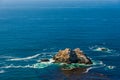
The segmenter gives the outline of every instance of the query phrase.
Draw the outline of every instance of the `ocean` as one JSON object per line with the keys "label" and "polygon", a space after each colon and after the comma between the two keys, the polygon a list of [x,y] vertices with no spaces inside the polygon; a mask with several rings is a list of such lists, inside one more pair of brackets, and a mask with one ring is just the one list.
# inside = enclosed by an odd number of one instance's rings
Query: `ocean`
{"label": "ocean", "polygon": [[[10,8],[0,9],[0,80],[120,80],[120,66],[119,62],[120,58],[120,9],[118,8],[63,8],[51,8],[47,7],[49,8]],[[62,71],[59,66],[54,64],[50,62],[44,63],[40,63],[39,60],[45,58],[51,59],[58,51],[65,48],[69,48],[73,49],[75,48],[79,48],[84,51],[85,54],[92,59],[93,63],[93,65],[92,66],[88,68],[86,72],[82,72],[77,70],[73,71]],[[108,50],[106,51],[101,51],[100,48],[105,48]]]}

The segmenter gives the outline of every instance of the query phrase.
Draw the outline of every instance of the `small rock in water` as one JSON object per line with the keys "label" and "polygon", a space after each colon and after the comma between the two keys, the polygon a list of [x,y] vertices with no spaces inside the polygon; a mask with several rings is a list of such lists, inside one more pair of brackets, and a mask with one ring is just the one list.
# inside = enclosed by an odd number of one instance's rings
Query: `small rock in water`
{"label": "small rock in water", "polygon": [[104,48],[98,48],[98,50],[103,51],[108,51],[108,49],[103,47]]}
{"label": "small rock in water", "polygon": [[114,66],[107,66],[108,69],[114,69],[116,67]]}
{"label": "small rock in water", "polygon": [[49,62],[49,59],[41,59],[40,62]]}

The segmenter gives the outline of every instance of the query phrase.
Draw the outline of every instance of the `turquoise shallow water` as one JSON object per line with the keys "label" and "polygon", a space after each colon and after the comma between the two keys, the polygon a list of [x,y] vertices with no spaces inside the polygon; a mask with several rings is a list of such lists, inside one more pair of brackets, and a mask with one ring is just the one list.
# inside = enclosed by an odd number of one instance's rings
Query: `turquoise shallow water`
{"label": "turquoise shallow water", "polygon": [[[0,80],[10,80],[8,79],[15,80],[81,80],[79,79],[86,80],[119,80],[120,76],[119,71],[120,73],[119,57],[120,59],[120,30],[120,9],[100,8],[99,9],[95,8],[43,8],[39,8],[31,9],[33,8],[29,9],[0,9]],[[80,48],[93,60],[94,64],[88,68],[86,69],[70,71],[61,71],[60,67],[61,66],[50,63],[38,63],[39,60],[43,58],[50,58],[57,53],[58,50],[66,48],[67,47],[72,49],[76,48]],[[108,51],[103,52],[99,50],[99,47],[103,47],[108,48]]]}

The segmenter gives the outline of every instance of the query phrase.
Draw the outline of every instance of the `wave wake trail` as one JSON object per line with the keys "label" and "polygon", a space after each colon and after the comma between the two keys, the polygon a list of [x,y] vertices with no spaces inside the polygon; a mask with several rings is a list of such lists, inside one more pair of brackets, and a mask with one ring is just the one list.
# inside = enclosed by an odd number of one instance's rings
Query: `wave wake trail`
{"label": "wave wake trail", "polygon": [[35,55],[23,58],[16,58],[8,59],[8,61],[16,61],[29,60],[35,58],[41,55],[39,54],[37,54]]}

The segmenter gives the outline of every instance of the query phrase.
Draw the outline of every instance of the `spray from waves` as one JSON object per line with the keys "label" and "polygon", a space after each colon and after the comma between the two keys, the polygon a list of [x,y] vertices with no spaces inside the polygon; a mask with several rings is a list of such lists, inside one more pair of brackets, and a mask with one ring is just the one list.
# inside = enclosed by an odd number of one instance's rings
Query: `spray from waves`
{"label": "spray from waves", "polygon": [[6,61],[16,61],[29,60],[35,58],[41,55],[42,54],[37,54],[35,55],[23,58],[15,58],[9,59]]}
{"label": "spray from waves", "polygon": [[5,73],[5,71],[4,70],[0,70],[0,74]]}

